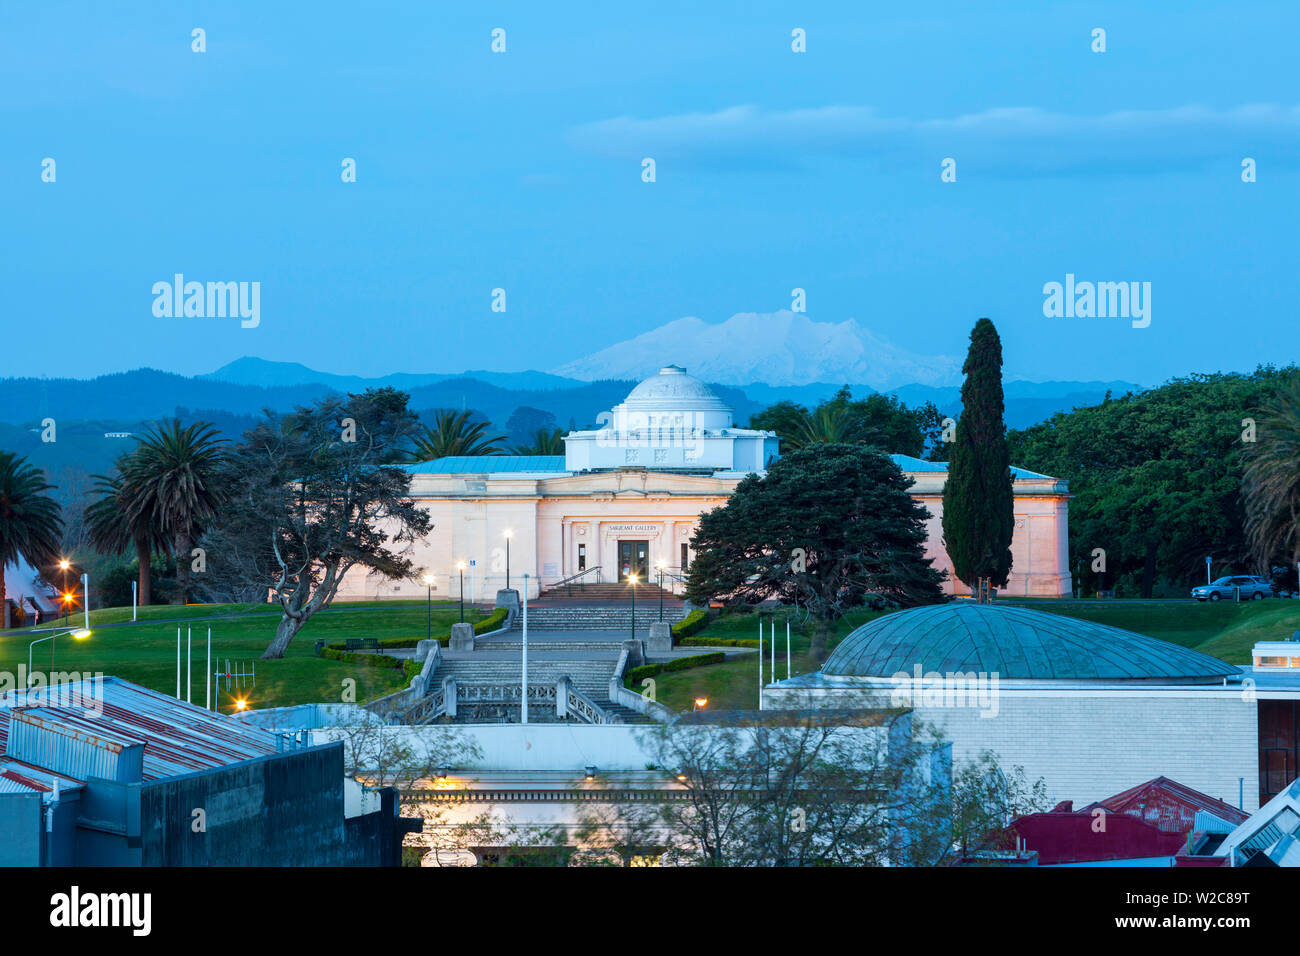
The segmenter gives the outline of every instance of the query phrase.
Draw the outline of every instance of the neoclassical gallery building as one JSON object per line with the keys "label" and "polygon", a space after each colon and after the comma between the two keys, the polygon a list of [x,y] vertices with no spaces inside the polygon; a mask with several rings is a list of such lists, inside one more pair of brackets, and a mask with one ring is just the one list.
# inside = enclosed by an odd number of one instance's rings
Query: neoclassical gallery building
{"label": "neoclassical gallery building", "polygon": [[[435,596],[457,598],[462,575],[466,600],[489,600],[506,585],[519,589],[527,572],[530,595],[581,573],[583,581],[657,580],[662,569],[665,587],[673,586],[692,560],[691,541],[700,514],[722,505],[746,474],[763,474],[779,453],[776,433],[735,427],[732,412],[705,384],[676,366],[668,366],[635,387],[621,404],[598,417],[599,428],[568,433],[563,456],[450,457],[404,466],[412,473],[411,494],[429,510],[434,530],[409,556],[432,579]],[[1071,593],[1067,548],[1067,482],[1013,467],[1014,522],[1013,568],[1005,594],[1059,596]],[[942,491],[946,475],[945,465],[894,454],[893,461],[913,480],[912,495],[930,511],[928,554],[942,570],[952,568],[941,544]],[[424,597],[424,581],[390,582],[354,571],[342,582],[340,598]],[[962,583],[948,580],[949,592],[969,593]]]}

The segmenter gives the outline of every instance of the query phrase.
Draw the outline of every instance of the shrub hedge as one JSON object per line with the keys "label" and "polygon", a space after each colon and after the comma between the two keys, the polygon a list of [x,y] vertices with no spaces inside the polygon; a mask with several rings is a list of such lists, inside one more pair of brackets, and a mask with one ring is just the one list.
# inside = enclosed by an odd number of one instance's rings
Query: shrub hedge
{"label": "shrub hedge", "polygon": [[634,685],[647,678],[653,677],[661,673],[680,671],[696,667],[719,663],[725,661],[725,654],[721,652],[715,652],[676,658],[668,662],[645,665],[630,669],[625,675],[625,687],[632,689]]}
{"label": "shrub hedge", "polygon": [[758,648],[758,639],[748,638],[716,638],[700,637],[682,641],[681,646],[724,647],[737,647]]}
{"label": "shrub hedge", "polygon": [[[490,615],[474,623],[473,630],[476,635],[498,629],[505,622],[508,612],[505,608],[494,609]],[[380,649],[409,649],[417,647],[420,642],[428,638],[422,637],[387,639],[378,642]],[[433,635],[432,639],[437,641],[444,647],[449,646],[450,638],[450,633]],[[346,642],[338,642],[327,645],[327,650],[338,651],[346,651]]]}

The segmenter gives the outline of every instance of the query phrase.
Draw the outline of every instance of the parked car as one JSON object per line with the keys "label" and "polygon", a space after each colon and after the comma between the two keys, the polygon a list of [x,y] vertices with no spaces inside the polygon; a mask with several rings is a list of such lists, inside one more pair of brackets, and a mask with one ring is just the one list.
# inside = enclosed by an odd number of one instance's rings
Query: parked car
{"label": "parked car", "polygon": [[1263,577],[1238,575],[1223,577],[1214,581],[1210,584],[1193,588],[1190,594],[1199,601],[1217,601],[1223,599],[1233,599],[1239,587],[1241,600],[1256,600],[1274,596],[1271,581]]}

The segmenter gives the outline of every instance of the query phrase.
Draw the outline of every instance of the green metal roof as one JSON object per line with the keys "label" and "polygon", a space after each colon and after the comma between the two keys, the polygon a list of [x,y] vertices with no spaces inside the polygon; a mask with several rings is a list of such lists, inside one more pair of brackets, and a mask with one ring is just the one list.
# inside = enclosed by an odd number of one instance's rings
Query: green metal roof
{"label": "green metal roof", "polygon": [[854,630],[837,646],[820,671],[828,676],[891,677],[903,671],[911,676],[918,664],[924,673],[995,673],[1004,680],[1120,680],[1191,683],[1216,682],[1241,673],[1239,668],[1199,652],[1133,632],[1057,614],[1017,607],[956,602],[901,611],[878,618]]}

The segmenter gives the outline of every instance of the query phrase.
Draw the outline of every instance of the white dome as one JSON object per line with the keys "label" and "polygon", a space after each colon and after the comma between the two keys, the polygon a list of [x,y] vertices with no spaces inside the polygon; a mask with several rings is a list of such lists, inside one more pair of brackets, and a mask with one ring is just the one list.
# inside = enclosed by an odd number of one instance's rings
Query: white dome
{"label": "white dome", "polygon": [[730,412],[730,408],[720,399],[700,380],[687,374],[684,368],[671,365],[660,369],[658,374],[643,381],[630,392],[622,407],[631,410],[650,412],[681,411],[720,412]]}

